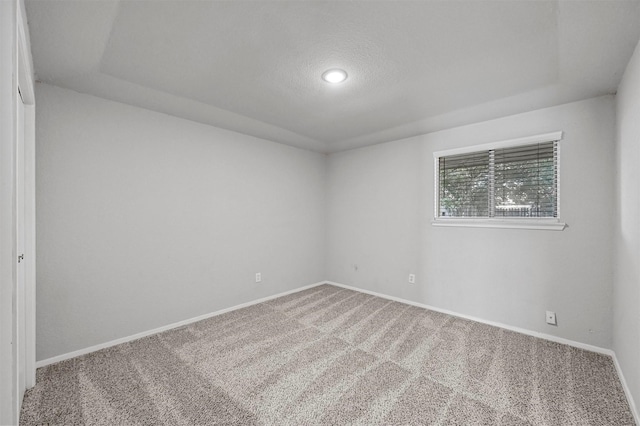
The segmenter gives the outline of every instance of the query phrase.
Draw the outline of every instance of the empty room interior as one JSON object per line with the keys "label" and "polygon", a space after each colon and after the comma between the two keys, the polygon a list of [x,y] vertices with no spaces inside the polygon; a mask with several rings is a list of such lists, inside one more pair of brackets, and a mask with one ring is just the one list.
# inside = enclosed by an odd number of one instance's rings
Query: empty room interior
{"label": "empty room interior", "polygon": [[0,305],[0,425],[640,425],[640,0],[283,1],[1,0],[0,5]]}

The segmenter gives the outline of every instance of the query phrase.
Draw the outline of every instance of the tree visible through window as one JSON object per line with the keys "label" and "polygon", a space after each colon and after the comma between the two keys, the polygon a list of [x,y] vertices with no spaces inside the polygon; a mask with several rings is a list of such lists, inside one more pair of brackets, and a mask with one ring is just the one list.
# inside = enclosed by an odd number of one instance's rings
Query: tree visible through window
{"label": "tree visible through window", "polygon": [[510,217],[553,218],[558,216],[557,140],[541,143],[438,157],[438,217],[475,218]]}

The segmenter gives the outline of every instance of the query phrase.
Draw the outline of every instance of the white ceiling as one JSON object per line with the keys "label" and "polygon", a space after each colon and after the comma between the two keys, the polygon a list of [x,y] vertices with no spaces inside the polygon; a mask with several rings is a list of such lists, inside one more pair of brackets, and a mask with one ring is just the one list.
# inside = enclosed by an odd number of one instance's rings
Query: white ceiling
{"label": "white ceiling", "polygon": [[[67,1],[26,0],[36,75],[39,80],[83,92],[299,147],[324,152],[340,151],[615,92],[625,67],[640,36],[640,0],[596,1],[272,1]],[[319,78],[323,71],[336,67],[345,69],[350,76],[344,84],[328,85]]]}

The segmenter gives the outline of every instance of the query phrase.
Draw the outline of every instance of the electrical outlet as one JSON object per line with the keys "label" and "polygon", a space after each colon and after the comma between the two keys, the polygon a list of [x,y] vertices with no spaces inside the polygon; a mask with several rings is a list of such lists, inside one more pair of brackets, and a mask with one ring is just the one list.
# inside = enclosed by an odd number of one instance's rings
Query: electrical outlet
{"label": "electrical outlet", "polygon": [[414,284],[415,282],[415,274],[409,274],[408,282],[411,284]]}
{"label": "electrical outlet", "polygon": [[261,274],[262,273],[256,273],[255,276],[255,281],[256,283],[260,283],[262,281]]}
{"label": "electrical outlet", "polygon": [[550,311],[546,311],[546,323],[552,325],[557,325],[556,314],[555,312]]}

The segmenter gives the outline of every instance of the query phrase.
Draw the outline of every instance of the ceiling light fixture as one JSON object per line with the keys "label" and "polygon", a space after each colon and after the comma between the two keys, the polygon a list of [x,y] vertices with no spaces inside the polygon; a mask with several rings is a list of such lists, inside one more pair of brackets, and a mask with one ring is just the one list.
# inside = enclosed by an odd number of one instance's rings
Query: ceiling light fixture
{"label": "ceiling light fixture", "polygon": [[322,75],[322,79],[326,82],[334,84],[340,83],[346,80],[347,76],[346,70],[338,69],[332,69],[325,71]]}

